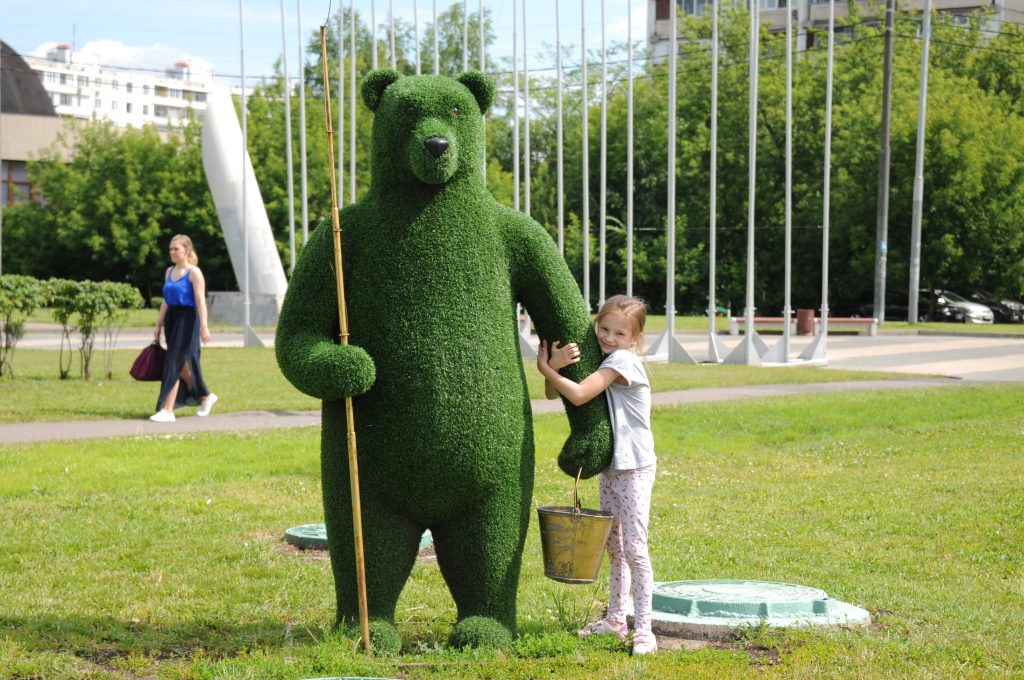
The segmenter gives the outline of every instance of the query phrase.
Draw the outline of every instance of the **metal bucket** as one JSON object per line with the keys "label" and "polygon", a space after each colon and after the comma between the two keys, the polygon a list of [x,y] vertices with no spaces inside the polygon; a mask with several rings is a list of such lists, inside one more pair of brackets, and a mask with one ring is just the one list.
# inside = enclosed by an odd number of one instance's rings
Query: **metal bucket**
{"label": "metal bucket", "polygon": [[574,503],[573,507],[555,506],[546,506],[537,508],[546,576],[559,582],[581,584],[594,582],[599,574],[605,545],[612,527],[613,515],[604,511],[581,508],[578,495],[578,487],[582,468],[574,486]]}

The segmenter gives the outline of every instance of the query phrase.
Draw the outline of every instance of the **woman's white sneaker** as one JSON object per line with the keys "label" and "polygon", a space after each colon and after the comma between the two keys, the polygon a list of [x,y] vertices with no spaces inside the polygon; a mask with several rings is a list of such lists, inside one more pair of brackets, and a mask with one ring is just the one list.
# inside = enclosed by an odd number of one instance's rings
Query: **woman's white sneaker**
{"label": "woman's white sneaker", "polygon": [[172,412],[161,409],[151,416],[150,416],[149,420],[153,422],[164,423],[175,422],[176,418]]}
{"label": "woman's white sneaker", "polygon": [[196,414],[197,416],[202,417],[209,415],[214,404],[218,401],[218,396],[211,392],[207,397],[205,401],[202,402],[199,409]]}

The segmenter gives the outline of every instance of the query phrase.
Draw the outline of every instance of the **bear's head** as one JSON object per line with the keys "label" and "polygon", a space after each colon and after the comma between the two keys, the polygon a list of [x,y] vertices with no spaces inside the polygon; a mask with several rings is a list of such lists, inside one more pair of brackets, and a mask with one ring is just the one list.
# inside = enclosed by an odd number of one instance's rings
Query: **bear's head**
{"label": "bear's head", "polygon": [[414,181],[432,185],[444,185],[456,177],[483,173],[484,145],[483,117],[493,101],[495,90],[493,81],[481,72],[471,71],[454,78],[429,75],[405,77],[390,68],[370,71],[362,82],[361,91],[365,103],[374,112],[372,162],[374,183],[403,184]]}

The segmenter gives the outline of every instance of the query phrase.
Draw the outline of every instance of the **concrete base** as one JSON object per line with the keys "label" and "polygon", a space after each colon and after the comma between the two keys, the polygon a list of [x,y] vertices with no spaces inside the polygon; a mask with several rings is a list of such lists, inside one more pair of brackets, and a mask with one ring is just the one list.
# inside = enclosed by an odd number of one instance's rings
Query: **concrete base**
{"label": "concrete base", "polygon": [[[244,325],[245,321],[245,300],[242,292],[212,291],[208,293],[208,314],[210,323],[219,324]],[[284,296],[264,295],[250,295],[250,324],[256,326],[276,326],[279,313]]]}

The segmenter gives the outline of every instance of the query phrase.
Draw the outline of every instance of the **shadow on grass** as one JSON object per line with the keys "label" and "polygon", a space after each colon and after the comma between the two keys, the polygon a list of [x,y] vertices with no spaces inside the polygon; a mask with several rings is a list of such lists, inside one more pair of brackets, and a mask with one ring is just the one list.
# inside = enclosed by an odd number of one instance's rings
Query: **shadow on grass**
{"label": "shadow on grass", "polygon": [[29,651],[67,653],[105,666],[117,658],[135,656],[163,660],[186,660],[198,657],[217,659],[234,657],[255,649],[270,650],[287,646],[319,644],[325,635],[338,636],[324,629],[322,622],[289,624],[276,620],[266,620],[249,623],[235,623],[214,620],[160,624],[121,620],[110,617],[93,617],[42,615],[23,617],[0,617],[0,638],[15,643]]}

